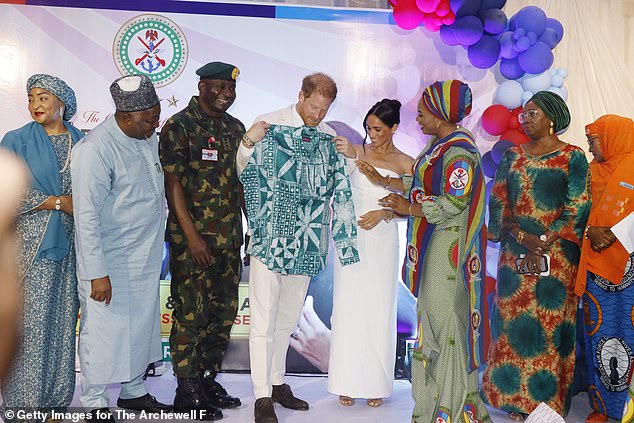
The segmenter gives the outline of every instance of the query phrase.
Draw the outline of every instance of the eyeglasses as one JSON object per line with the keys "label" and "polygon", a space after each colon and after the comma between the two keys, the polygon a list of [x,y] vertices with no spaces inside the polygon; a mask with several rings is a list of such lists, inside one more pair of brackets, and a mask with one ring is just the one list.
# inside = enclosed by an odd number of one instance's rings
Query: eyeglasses
{"label": "eyeglasses", "polygon": [[598,140],[598,137],[596,136],[594,136],[587,139],[587,142],[590,147],[592,147],[594,143]]}
{"label": "eyeglasses", "polygon": [[535,109],[529,109],[531,110],[524,111],[518,114],[518,119],[521,124],[525,123],[525,121],[531,119],[531,120],[535,118],[539,115],[539,110]]}

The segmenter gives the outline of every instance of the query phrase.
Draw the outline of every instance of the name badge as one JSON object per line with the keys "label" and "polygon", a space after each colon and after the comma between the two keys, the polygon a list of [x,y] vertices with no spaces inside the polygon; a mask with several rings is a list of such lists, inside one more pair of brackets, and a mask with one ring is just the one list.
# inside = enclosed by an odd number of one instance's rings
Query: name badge
{"label": "name badge", "polygon": [[202,149],[202,160],[205,161],[212,161],[217,162],[218,160],[218,150],[214,149]]}
{"label": "name badge", "polygon": [[634,186],[633,185],[623,181],[621,181],[619,185],[628,189],[633,190],[634,190]]}

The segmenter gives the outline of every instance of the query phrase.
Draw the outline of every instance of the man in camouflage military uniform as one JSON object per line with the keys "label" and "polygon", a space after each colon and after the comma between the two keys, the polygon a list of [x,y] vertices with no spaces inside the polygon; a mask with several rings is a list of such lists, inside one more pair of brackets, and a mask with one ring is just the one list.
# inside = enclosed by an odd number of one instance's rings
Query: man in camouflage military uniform
{"label": "man in camouflage military uniform", "polygon": [[171,294],[174,303],[173,322],[170,338],[171,357],[178,382],[174,404],[175,411],[204,410],[203,417],[214,420],[223,417],[220,408],[232,408],[241,405],[240,400],[229,395],[215,379],[216,373],[220,368],[237,308],[239,274],[241,269],[240,248],[242,241],[241,208],[241,187],[236,171],[236,152],[245,129],[241,122],[226,112],[236,98],[236,79],[239,73],[235,66],[219,62],[211,62],[197,70],[199,96],[193,96],[186,108],[172,116],[163,127],[160,137],[160,154],[165,173],[166,192],[170,213],[168,221],[167,238],[170,244]]}

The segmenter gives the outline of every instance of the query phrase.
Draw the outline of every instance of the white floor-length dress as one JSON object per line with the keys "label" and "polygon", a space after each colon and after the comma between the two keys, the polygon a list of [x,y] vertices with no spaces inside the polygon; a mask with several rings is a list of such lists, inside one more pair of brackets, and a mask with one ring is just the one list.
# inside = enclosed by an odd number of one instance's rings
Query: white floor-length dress
{"label": "white floor-length dress", "polygon": [[[383,220],[371,230],[358,229],[357,239],[360,262],[343,267],[335,260],[333,305],[328,387],[329,392],[354,398],[385,398],[391,395],[393,387],[396,341],[396,319],[397,313],[396,300],[399,263],[398,230],[396,220],[387,223]],[[380,209],[377,201],[391,192],[369,181],[365,175],[355,169],[350,176],[353,198],[357,219],[368,211]],[[399,177],[394,171],[376,168],[384,176]]]}

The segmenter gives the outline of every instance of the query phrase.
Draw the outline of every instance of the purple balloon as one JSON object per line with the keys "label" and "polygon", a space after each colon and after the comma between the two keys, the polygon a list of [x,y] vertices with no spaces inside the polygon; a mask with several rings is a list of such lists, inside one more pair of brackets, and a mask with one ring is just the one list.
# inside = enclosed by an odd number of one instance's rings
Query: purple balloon
{"label": "purple balloon", "polygon": [[483,11],[489,9],[502,9],[506,3],[506,0],[482,0],[481,11]]}
{"label": "purple balloon", "polygon": [[525,51],[519,54],[518,59],[518,63],[525,72],[533,74],[540,74],[550,68],[554,61],[554,57],[552,52],[548,45],[541,41],[537,41],[536,43]]}
{"label": "purple balloon", "polygon": [[468,47],[467,55],[469,60],[474,67],[481,69],[487,69],[493,66],[498,60],[500,52],[500,45],[496,37],[491,35],[483,35],[479,42]]}
{"label": "purple balloon", "polygon": [[541,35],[546,27],[546,22],[547,18],[545,12],[537,6],[528,6],[521,9],[516,15],[517,16],[515,24],[518,28],[524,28],[528,32],[534,32],[537,37]]}
{"label": "purple balloon", "polygon": [[465,16],[470,16],[477,15],[480,10],[481,6],[481,0],[450,0],[450,6],[457,18]]}
{"label": "purple balloon", "polygon": [[546,27],[552,29],[557,33],[559,41],[563,38],[564,33],[564,29],[562,25],[557,19],[551,18],[547,18],[546,23]]}
{"label": "purple balloon", "polygon": [[514,145],[511,141],[507,140],[501,140],[496,142],[491,150],[491,156],[494,162],[499,165],[505,151],[510,147]]}
{"label": "purple balloon", "polygon": [[483,12],[479,15],[484,23],[484,31],[490,34],[495,35],[501,34],[506,29],[507,19],[506,15],[502,10],[498,9],[488,9]]}
{"label": "purple balloon", "polygon": [[526,36],[522,36],[515,42],[514,47],[518,52],[522,52],[527,50],[531,45],[530,43],[530,39]]}
{"label": "purple balloon", "polygon": [[516,15],[513,15],[508,21],[508,26],[507,30],[512,31],[514,31],[516,28],[517,30],[516,21]]}
{"label": "purple balloon", "polygon": [[442,26],[439,31],[439,34],[441,39],[446,45],[453,46],[461,44],[456,40],[456,39],[454,31],[452,27],[453,26]]}
{"label": "purple balloon", "polygon": [[363,144],[363,136],[356,130],[345,123],[340,121],[328,121],[327,124],[335,130],[336,135],[345,137],[353,144],[359,145]]}
{"label": "purple balloon", "polygon": [[500,73],[507,79],[512,80],[516,80],[522,77],[525,73],[523,69],[519,65],[517,58],[510,58],[512,59],[503,58],[500,63]]}
{"label": "purple balloon", "polygon": [[517,40],[523,36],[525,36],[526,32],[523,28],[518,28],[513,31],[513,39],[516,40]]}
{"label": "purple balloon", "polygon": [[501,57],[508,59],[511,59],[517,57],[518,53],[514,48],[513,32],[507,31],[502,34],[499,39],[501,50]]}
{"label": "purple balloon", "polygon": [[551,49],[552,49],[556,47],[560,40],[560,39],[557,33],[554,29],[550,28],[547,27],[539,38],[539,41],[541,41],[548,45]]}
{"label": "purple balloon", "polygon": [[481,160],[482,162],[482,167],[484,175],[490,178],[494,178],[496,170],[498,166],[493,160],[491,151],[484,153]]}
{"label": "purple balloon", "polygon": [[479,18],[474,16],[465,16],[456,20],[452,27],[454,31],[455,38],[462,46],[469,46],[474,44],[482,38],[483,30],[483,25]]}

